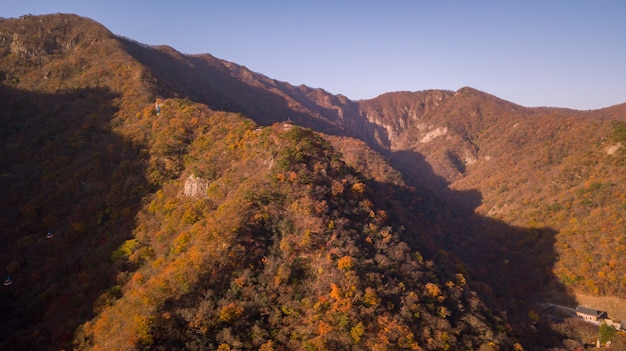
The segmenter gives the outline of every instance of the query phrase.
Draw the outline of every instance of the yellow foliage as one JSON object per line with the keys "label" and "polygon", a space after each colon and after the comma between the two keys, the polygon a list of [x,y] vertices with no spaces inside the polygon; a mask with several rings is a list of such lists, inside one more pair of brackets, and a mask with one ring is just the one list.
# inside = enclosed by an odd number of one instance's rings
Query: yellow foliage
{"label": "yellow foliage", "polygon": [[358,182],[354,184],[353,184],[352,188],[351,188],[354,193],[360,194],[364,193],[366,189],[366,185],[364,183]]}
{"label": "yellow foliage", "polygon": [[185,250],[189,242],[189,235],[186,231],[177,236],[173,243],[171,251],[174,254],[179,254]]}
{"label": "yellow foliage", "polygon": [[334,229],[335,225],[333,220],[330,220],[328,224],[328,229],[330,229],[330,230]]}
{"label": "yellow foliage", "polygon": [[377,306],[380,304],[381,300],[377,295],[374,289],[367,287],[364,294],[363,298],[363,302],[370,306]]}
{"label": "yellow foliage", "polygon": [[259,351],[273,351],[276,349],[274,349],[272,340],[268,340],[260,346]]}
{"label": "yellow foliage", "polygon": [[331,331],[332,331],[332,326],[328,323],[324,321],[319,321],[317,332],[320,335],[325,335]]}
{"label": "yellow foliage", "polygon": [[348,256],[344,256],[340,258],[337,263],[339,269],[345,271],[351,270],[353,268],[354,264],[352,257]]}
{"label": "yellow foliage", "polygon": [[292,171],[290,173],[289,171],[289,176],[288,178],[290,182],[296,182],[298,179],[298,174],[296,172]]}
{"label": "yellow foliage", "polygon": [[142,344],[147,345],[152,344],[153,340],[150,330],[154,321],[153,317],[142,316],[140,315],[135,315],[133,318],[135,332],[138,339]]}
{"label": "yellow foliage", "polygon": [[390,242],[393,237],[391,231],[390,233],[390,228],[386,227],[380,231],[380,234],[382,238],[382,242],[386,244]]}
{"label": "yellow foliage", "polygon": [[377,319],[377,325],[381,328],[377,336],[380,341],[384,341],[385,344],[389,345],[393,343],[402,349],[420,350],[421,349],[416,341],[413,333],[407,325],[400,323],[395,319],[388,316],[379,316]]}
{"label": "yellow foliage", "polygon": [[239,305],[234,302],[231,302],[231,303],[223,307],[222,308],[219,313],[219,317],[220,321],[225,322],[229,322],[242,315],[244,311],[244,307]]}
{"label": "yellow foliage", "polygon": [[451,314],[451,312],[444,306],[440,306],[439,309],[438,313],[442,318],[446,318],[450,316]]}
{"label": "yellow foliage", "polygon": [[335,283],[331,283],[331,291],[329,294],[330,297],[336,300],[342,299],[343,295],[341,290]]}
{"label": "yellow foliage", "polygon": [[540,317],[538,313],[536,311],[532,310],[531,309],[528,313],[528,316],[530,320],[534,322],[538,322],[540,321]]}
{"label": "yellow foliage", "polygon": [[350,333],[353,343],[356,344],[360,343],[364,334],[365,334],[365,327],[362,322],[359,322],[358,324],[351,328]]}
{"label": "yellow foliage", "polygon": [[140,272],[136,272],[131,279],[131,282],[134,284],[141,285],[144,281],[144,276]]}
{"label": "yellow foliage", "polygon": [[441,292],[440,288],[435,284],[431,283],[427,283],[425,286],[426,292],[428,295],[434,298],[440,296]]}

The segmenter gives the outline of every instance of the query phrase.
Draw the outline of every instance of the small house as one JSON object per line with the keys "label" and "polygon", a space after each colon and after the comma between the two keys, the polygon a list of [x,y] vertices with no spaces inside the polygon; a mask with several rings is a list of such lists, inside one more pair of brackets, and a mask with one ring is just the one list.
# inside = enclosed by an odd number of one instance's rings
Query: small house
{"label": "small house", "polygon": [[283,122],[283,129],[287,131],[292,129],[293,125],[293,124],[290,118],[288,120]]}
{"label": "small house", "polygon": [[576,316],[583,319],[587,321],[594,322],[596,323],[608,317],[607,312],[589,308],[585,307],[579,305],[579,306],[576,307]]}

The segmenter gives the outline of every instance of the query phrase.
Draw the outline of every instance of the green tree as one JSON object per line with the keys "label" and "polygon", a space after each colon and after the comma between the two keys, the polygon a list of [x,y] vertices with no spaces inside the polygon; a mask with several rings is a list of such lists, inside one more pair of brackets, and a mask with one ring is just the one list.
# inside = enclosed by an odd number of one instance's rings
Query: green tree
{"label": "green tree", "polygon": [[612,326],[607,325],[606,323],[602,323],[599,328],[599,335],[600,341],[601,343],[605,343],[612,339],[616,332],[616,329]]}

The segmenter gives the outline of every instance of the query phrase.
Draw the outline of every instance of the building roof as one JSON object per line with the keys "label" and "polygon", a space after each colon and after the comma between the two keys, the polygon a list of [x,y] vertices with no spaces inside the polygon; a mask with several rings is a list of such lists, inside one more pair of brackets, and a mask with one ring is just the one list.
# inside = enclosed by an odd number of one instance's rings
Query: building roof
{"label": "building roof", "polygon": [[602,316],[606,315],[606,312],[581,306],[580,305],[576,307],[576,312],[579,312],[584,314],[591,315],[598,317],[602,317]]}

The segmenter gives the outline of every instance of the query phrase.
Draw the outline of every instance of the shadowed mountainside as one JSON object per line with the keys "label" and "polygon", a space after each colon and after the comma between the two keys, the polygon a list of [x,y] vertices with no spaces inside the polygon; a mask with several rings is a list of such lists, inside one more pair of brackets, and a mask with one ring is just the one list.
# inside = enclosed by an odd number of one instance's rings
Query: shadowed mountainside
{"label": "shadowed mountainside", "polygon": [[[0,160],[1,188],[3,195],[0,199],[0,223],[2,227],[0,265],[14,282],[1,292],[1,349],[41,349],[45,345],[60,346],[71,342],[75,328],[93,315],[93,304],[100,294],[111,285],[116,270],[110,263],[111,252],[130,236],[134,216],[141,198],[148,190],[138,147],[111,130],[110,124],[117,110],[112,101],[119,97],[105,89],[86,89],[54,94],[27,92],[1,86],[0,91],[0,137],[2,148]],[[53,238],[45,238],[49,230]]]}

